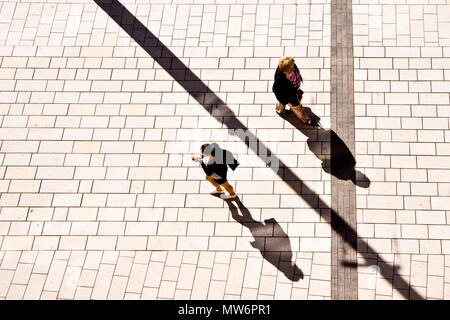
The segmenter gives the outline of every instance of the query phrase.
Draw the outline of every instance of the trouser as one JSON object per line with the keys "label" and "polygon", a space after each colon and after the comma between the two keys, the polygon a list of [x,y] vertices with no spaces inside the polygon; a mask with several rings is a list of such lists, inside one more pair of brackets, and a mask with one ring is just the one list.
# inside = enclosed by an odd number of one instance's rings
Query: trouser
{"label": "trouser", "polygon": [[[279,102],[277,102],[276,110],[281,113],[283,113],[285,110],[286,105],[283,104]],[[297,92],[297,99],[299,103],[298,107],[299,106],[302,107],[301,102],[303,94],[303,92],[304,91],[300,90],[298,91]],[[297,106],[292,106],[292,103],[288,103],[290,107],[291,108]]]}
{"label": "trouser", "polygon": [[[303,91],[300,92],[297,92],[297,97],[299,102],[299,106],[294,106],[293,107],[291,103],[289,103],[290,108],[295,115],[301,120],[305,123],[309,123],[307,122],[310,121],[310,117],[307,114],[304,108],[300,102],[301,102]],[[284,105],[279,102],[278,101],[276,108],[277,112],[281,113],[281,114],[285,111],[286,105]]]}
{"label": "trouser", "polygon": [[231,195],[235,195],[235,193],[232,186],[230,185],[228,181],[223,182],[225,183],[220,184],[215,181],[214,180],[211,176],[206,176],[206,180],[207,180],[212,184],[215,186],[217,191],[222,191],[222,187]]}

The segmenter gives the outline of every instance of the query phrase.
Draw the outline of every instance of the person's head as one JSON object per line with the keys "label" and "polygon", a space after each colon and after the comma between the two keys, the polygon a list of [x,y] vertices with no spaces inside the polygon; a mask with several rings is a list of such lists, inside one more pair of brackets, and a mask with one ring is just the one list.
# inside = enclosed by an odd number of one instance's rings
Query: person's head
{"label": "person's head", "polygon": [[278,65],[281,71],[285,74],[289,74],[294,66],[295,62],[293,58],[289,56],[288,56],[281,58]]}
{"label": "person's head", "polygon": [[201,150],[202,156],[212,156],[212,158],[215,154],[215,148],[210,144],[206,143],[201,146]]}

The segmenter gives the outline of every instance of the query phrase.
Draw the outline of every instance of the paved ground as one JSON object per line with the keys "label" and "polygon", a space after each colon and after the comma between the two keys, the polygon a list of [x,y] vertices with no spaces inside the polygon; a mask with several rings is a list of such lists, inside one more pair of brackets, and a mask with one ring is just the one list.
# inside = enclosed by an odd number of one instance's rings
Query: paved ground
{"label": "paved ground", "polygon": [[[423,298],[450,299],[449,268],[450,210],[449,157],[449,109],[450,73],[449,44],[450,6],[444,2],[439,5],[432,3],[397,5],[389,3],[375,6],[354,6],[355,83],[356,141],[357,164],[372,181],[370,189],[357,189],[358,223],[358,235],[367,241],[388,261],[398,266],[392,277],[395,283],[397,277],[403,277]],[[392,290],[392,285],[384,280],[377,282],[376,288],[366,283],[370,275],[361,271],[359,277],[359,298],[398,298],[398,290]]]}
{"label": "paved ground", "polygon": [[[188,93],[168,72],[169,67],[138,45],[95,1],[86,0],[61,2],[41,1],[0,2],[0,250],[0,299],[330,299],[335,284],[332,280],[332,253],[330,149],[331,74],[331,1],[235,1],[151,1],[122,1],[123,5],[211,90],[200,96]],[[358,267],[350,263],[357,277],[358,299],[450,299],[450,106],[450,5],[443,1],[378,0],[353,2],[354,112],[356,169],[370,184],[356,186],[356,230],[358,237]],[[308,130],[294,121],[276,116],[271,85],[278,58],[284,55],[294,56],[305,80],[303,103],[322,119],[323,130]],[[211,189],[200,168],[189,159],[204,142],[214,141],[234,153],[242,164],[229,177],[242,202],[238,209],[208,194]],[[279,171],[270,167],[232,131],[244,127],[276,156],[282,165]],[[223,105],[210,104],[222,99]]]}

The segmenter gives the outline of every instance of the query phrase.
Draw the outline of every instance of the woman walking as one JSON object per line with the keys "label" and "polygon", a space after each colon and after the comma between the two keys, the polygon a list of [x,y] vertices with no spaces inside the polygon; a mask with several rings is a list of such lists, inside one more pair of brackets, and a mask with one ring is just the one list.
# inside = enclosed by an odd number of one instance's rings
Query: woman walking
{"label": "woman walking", "polygon": [[275,94],[278,101],[276,107],[276,112],[281,115],[286,114],[286,105],[289,104],[291,110],[306,124],[311,125],[311,120],[305,111],[301,103],[303,92],[300,88],[300,86],[303,81],[299,70],[295,63],[294,58],[287,56],[280,59],[275,74],[273,87],[272,89]]}
{"label": "woman walking", "polygon": [[[220,194],[220,198],[225,200],[230,199],[238,197],[237,196],[232,187],[227,180],[227,171],[229,166],[234,171],[239,164],[239,163],[229,151],[221,149],[216,143],[211,144],[203,144],[201,147],[201,157],[192,156],[192,160],[200,163],[206,175],[206,180],[210,182],[217,190],[211,192],[211,194]],[[226,195],[222,189],[222,187],[230,194]]]}

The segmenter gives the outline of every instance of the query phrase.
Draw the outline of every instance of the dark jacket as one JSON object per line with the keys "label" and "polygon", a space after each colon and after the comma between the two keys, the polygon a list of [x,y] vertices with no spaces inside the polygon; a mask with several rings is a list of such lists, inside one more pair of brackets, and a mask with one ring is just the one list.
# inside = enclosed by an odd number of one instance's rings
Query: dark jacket
{"label": "dark jacket", "polygon": [[202,160],[201,165],[204,171],[207,176],[212,176],[215,181],[220,184],[226,183],[227,179],[227,172],[228,168],[226,164],[222,164],[216,163],[212,158],[206,165]]}
{"label": "dark jacket", "polygon": [[[274,78],[274,83],[272,89],[277,99],[281,104],[285,105],[290,103],[294,106],[299,105],[299,102],[297,96],[297,90],[291,82],[287,79],[285,74],[281,70],[279,67],[277,67]],[[300,77],[301,81],[302,81],[301,75]]]}
{"label": "dark jacket", "polygon": [[239,163],[234,157],[230,151],[222,149],[216,144],[212,144],[214,156],[206,165],[202,160],[201,165],[206,175],[211,176],[214,174],[220,176],[220,179],[213,176],[214,180],[221,184],[227,180],[227,171],[229,166],[233,171],[238,167]]}

